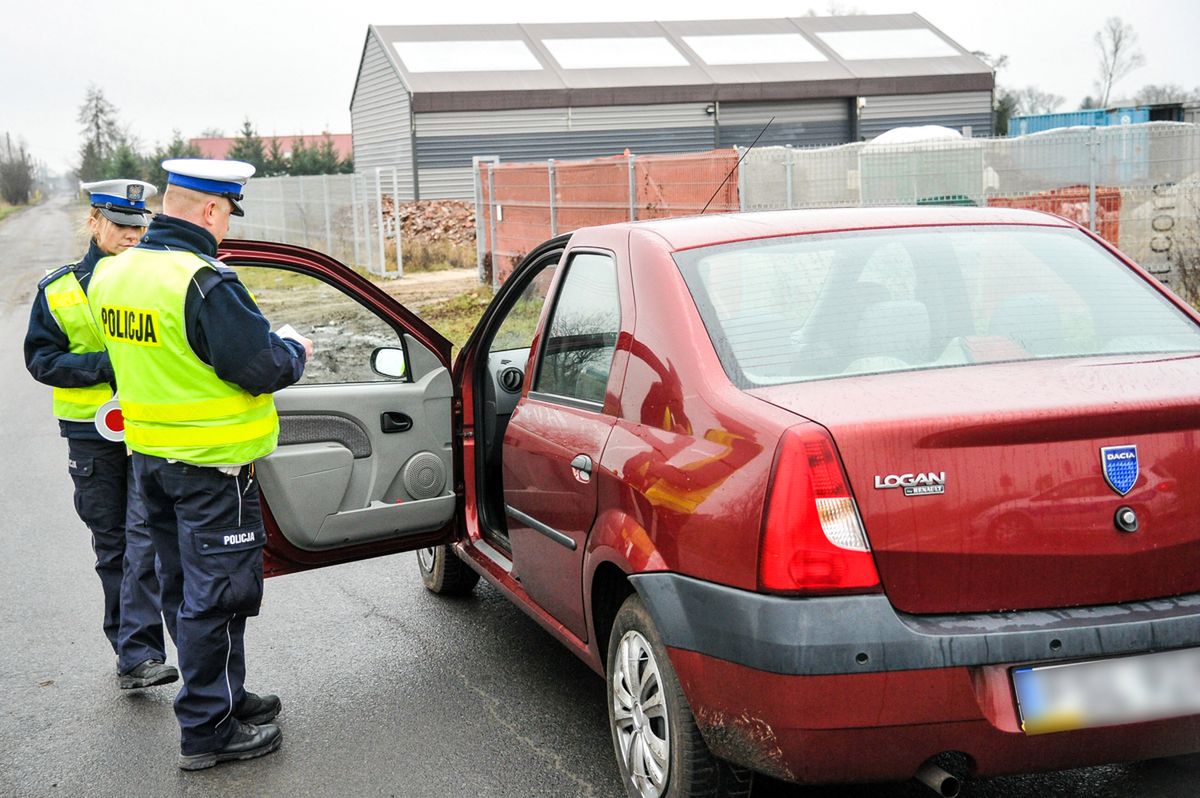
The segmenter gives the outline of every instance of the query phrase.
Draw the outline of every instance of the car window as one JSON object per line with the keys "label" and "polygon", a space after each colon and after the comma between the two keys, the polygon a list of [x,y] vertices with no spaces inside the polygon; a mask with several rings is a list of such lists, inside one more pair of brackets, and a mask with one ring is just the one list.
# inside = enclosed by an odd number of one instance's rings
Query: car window
{"label": "car window", "polygon": [[370,310],[336,288],[312,276],[272,267],[233,265],[241,281],[248,289],[274,331],[289,323],[297,332],[313,340],[313,354],[307,363],[299,385],[375,382],[396,379],[378,374],[371,367],[372,352],[379,347],[404,348],[400,334]]}
{"label": "car window", "polygon": [[1200,351],[1200,332],[1195,323],[1111,254],[1078,230],[997,225],[982,227],[962,226],[799,236],[737,243],[676,253],[676,259],[728,375],[743,387],[863,374],[1055,357]]}
{"label": "car window", "polygon": [[489,347],[490,352],[505,351],[529,348],[536,330],[547,295],[557,269],[557,264],[552,264],[542,269],[522,291],[520,295],[508,311],[504,320],[500,325]]}
{"label": "car window", "polygon": [[610,256],[592,253],[580,253],[571,257],[551,316],[534,387],[537,392],[599,405],[603,404],[611,365],[620,325],[620,306],[615,262]]}

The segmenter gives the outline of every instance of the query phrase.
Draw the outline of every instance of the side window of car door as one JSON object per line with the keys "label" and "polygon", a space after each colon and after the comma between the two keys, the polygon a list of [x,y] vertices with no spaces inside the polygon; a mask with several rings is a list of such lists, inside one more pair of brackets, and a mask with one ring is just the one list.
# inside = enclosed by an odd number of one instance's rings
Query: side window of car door
{"label": "side window of car door", "polygon": [[552,401],[563,399],[597,409],[603,406],[607,385],[620,325],[620,304],[615,260],[610,255],[596,253],[578,253],[571,256],[548,324],[533,391]]}
{"label": "side window of car door", "polygon": [[313,341],[313,354],[298,385],[379,382],[398,378],[381,374],[372,368],[372,355],[378,347],[392,349],[387,372],[404,375],[398,379],[411,380],[410,369],[401,363],[404,344],[399,333],[374,313],[340,290],[311,276],[272,267],[236,265],[236,272],[275,331],[287,324]]}

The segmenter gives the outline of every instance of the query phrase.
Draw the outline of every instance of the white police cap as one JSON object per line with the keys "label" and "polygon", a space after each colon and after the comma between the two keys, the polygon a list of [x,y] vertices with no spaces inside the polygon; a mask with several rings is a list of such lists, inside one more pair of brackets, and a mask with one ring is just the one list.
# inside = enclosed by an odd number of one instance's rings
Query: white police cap
{"label": "white police cap", "polygon": [[108,219],[118,225],[144,227],[148,225],[151,213],[145,206],[145,201],[159,192],[152,184],[140,180],[120,179],[112,179],[81,184],[81,189],[89,193],[90,204],[97,209]]}
{"label": "white police cap", "polygon": [[239,203],[243,198],[242,188],[255,172],[253,164],[232,160],[198,159],[169,159],[162,162],[162,168],[168,172],[168,185],[175,185],[201,192],[225,197],[230,200],[233,206],[233,216],[244,216],[244,212]]}

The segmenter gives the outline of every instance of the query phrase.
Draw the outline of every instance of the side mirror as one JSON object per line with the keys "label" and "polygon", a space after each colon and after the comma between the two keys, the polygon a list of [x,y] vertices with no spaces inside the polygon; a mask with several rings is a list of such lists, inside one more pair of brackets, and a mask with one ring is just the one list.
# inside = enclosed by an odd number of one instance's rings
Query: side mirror
{"label": "side mirror", "polygon": [[389,378],[404,378],[406,371],[406,366],[404,353],[402,349],[390,347],[381,347],[374,350],[371,357],[371,367],[376,373]]}

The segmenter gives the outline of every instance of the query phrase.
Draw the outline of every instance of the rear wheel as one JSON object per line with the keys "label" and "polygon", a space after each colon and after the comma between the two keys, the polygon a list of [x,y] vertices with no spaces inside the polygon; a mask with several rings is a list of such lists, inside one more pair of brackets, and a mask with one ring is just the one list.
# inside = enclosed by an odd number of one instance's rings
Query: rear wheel
{"label": "rear wheel", "polygon": [[448,545],[441,545],[417,550],[417,560],[423,582],[427,589],[437,594],[447,595],[464,594],[470,592],[479,580],[479,574],[458,558]]}
{"label": "rear wheel", "polygon": [[609,641],[607,663],[607,688],[611,735],[623,782],[630,798],[736,798],[749,795],[752,787],[752,773],[724,762],[712,756],[704,742],[665,649],[649,615],[637,594],[629,596],[618,611]]}

